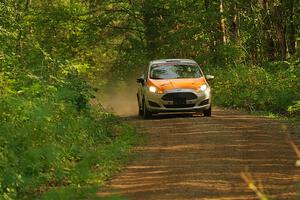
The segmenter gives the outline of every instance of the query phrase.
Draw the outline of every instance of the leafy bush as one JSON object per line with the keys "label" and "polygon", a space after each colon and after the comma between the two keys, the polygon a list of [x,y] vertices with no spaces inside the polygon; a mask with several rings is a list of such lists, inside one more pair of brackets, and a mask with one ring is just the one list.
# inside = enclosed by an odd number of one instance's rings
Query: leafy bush
{"label": "leafy bush", "polygon": [[280,113],[286,113],[289,106],[291,105],[296,101],[300,99],[299,89],[300,89],[299,79],[300,75],[300,69],[291,64],[287,67],[285,62],[282,68],[278,67],[275,69],[269,70],[261,67],[253,66],[251,67],[240,65],[236,67],[226,68],[211,69],[211,73],[213,73],[216,78],[213,83],[214,95],[214,101],[220,105],[233,108],[244,108],[250,111],[258,110],[263,111],[268,111]]}
{"label": "leafy bush", "polygon": [[[134,143],[135,136],[133,130],[121,124],[118,118],[110,114],[87,109],[83,112],[78,112],[76,108],[73,104],[62,101],[54,97],[50,100],[47,98],[22,98],[14,96],[9,98],[0,98],[0,128],[1,132],[0,139],[1,146],[0,151],[0,195],[1,199],[31,199],[40,195],[52,188],[63,186],[76,186],[85,185],[95,180],[104,181],[111,172],[117,169],[117,164],[127,152],[130,146]],[[97,169],[97,178],[93,172]]]}
{"label": "leafy bush", "polygon": [[10,200],[17,199],[54,199],[52,197],[60,197],[55,199],[66,199],[91,198],[82,193],[91,191],[89,185],[102,183],[118,166],[128,152],[130,146],[135,143],[136,136],[134,130],[122,124],[119,119],[111,114],[95,110],[89,106],[89,101],[92,96],[93,89],[87,82],[89,75],[93,74],[92,64],[94,63],[93,59],[87,59],[94,48],[87,44],[90,35],[85,33],[87,26],[82,17],[75,17],[87,12],[87,6],[82,2],[72,2],[67,4],[63,2],[30,2],[8,0],[0,3],[0,43],[0,175],[0,199]]}
{"label": "leafy bush", "polygon": [[231,65],[235,66],[240,64],[244,62],[246,56],[244,51],[241,47],[236,45],[229,44],[227,45],[221,45],[216,48],[217,49],[205,58],[209,63],[214,65],[223,67]]}
{"label": "leafy bush", "polygon": [[299,116],[300,112],[300,101],[297,101],[294,103],[295,104],[288,107],[288,112],[291,114],[298,114]]}

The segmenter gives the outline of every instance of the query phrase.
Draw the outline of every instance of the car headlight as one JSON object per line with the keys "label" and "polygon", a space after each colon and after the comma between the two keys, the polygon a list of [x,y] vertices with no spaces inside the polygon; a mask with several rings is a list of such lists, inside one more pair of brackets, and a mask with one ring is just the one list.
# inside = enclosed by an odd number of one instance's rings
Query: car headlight
{"label": "car headlight", "polygon": [[205,91],[206,91],[208,87],[207,86],[206,84],[200,86],[200,91],[204,92]]}
{"label": "car headlight", "polygon": [[157,92],[157,88],[154,86],[150,86],[149,89],[150,92],[155,93]]}

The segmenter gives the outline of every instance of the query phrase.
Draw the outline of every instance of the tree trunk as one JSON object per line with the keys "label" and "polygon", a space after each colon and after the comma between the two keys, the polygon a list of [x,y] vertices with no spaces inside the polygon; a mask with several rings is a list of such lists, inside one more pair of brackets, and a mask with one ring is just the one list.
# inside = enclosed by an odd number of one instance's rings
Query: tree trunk
{"label": "tree trunk", "polygon": [[224,11],[223,0],[220,0],[220,29],[222,36],[222,42],[223,44],[227,44],[226,28],[225,20],[224,15]]}
{"label": "tree trunk", "polygon": [[210,0],[204,0],[204,3],[206,11],[209,9],[210,5]]}
{"label": "tree trunk", "polygon": [[233,42],[235,43],[239,43],[240,38],[239,23],[239,12],[237,7],[237,3],[233,2],[232,4],[233,4],[231,9],[232,15],[231,29],[231,33],[233,38]]}
{"label": "tree trunk", "polygon": [[153,6],[152,1],[153,0],[144,0],[143,2],[142,9],[143,21],[145,29],[145,38],[147,45],[147,49],[148,57],[152,59],[156,57],[156,55],[158,52],[157,50],[159,46],[158,41],[160,37],[158,22],[157,16],[160,16],[160,12]]}
{"label": "tree trunk", "polygon": [[290,0],[289,11],[290,14],[289,19],[289,31],[288,35],[289,43],[288,41],[289,52],[292,56],[296,51],[296,30],[295,26],[296,4],[296,0]]}
{"label": "tree trunk", "polygon": [[[18,32],[17,40],[16,45],[15,49],[16,48],[15,52],[16,50],[16,55],[20,55],[21,54],[22,46],[22,41],[21,43],[22,35],[22,27],[19,27]],[[21,13],[19,9],[20,9],[20,5],[16,0],[14,4],[15,14],[16,12],[15,20],[18,22],[20,22],[21,18]]]}
{"label": "tree trunk", "polygon": [[263,12],[263,16],[265,16],[263,23],[263,29],[265,44],[265,50],[268,60],[274,60],[276,56],[276,49],[272,31],[272,16],[270,11],[271,9],[269,5],[273,3],[268,1],[268,0],[263,0],[262,2]]}
{"label": "tree trunk", "polygon": [[283,8],[283,4],[281,0],[281,4],[275,6],[273,3],[272,8],[272,19],[275,32],[277,40],[277,50],[280,58],[282,59],[286,59],[288,52],[287,43],[285,34],[286,30],[285,23],[283,19],[285,19],[285,14]]}
{"label": "tree trunk", "polygon": [[25,11],[29,10],[30,6],[31,6],[32,0],[27,0],[26,3],[25,7]]}

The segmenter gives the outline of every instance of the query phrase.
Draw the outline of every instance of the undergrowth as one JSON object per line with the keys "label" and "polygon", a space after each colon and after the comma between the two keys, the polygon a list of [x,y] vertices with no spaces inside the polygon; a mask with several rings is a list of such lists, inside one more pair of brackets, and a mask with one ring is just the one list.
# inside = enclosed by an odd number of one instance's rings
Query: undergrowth
{"label": "undergrowth", "polygon": [[211,68],[207,71],[216,76],[212,83],[213,91],[213,99],[215,104],[226,107],[237,109],[245,109],[249,111],[265,111],[277,114],[291,115],[294,116],[299,115],[300,105],[299,107],[300,93],[300,83],[299,79],[300,75],[300,66],[299,62],[290,63],[286,62],[278,62],[274,63],[271,63],[263,67],[253,66],[252,67],[241,65],[225,68]]}
{"label": "undergrowth", "polygon": [[123,124],[119,118],[111,114],[89,108],[78,111],[76,104],[61,99],[56,97],[38,98],[29,98],[11,95],[5,98],[0,98],[0,145],[0,199],[10,200],[19,199],[82,199],[91,198],[91,194],[95,192],[93,188],[100,185],[117,170],[125,160],[133,144],[136,144],[138,140],[134,129]]}

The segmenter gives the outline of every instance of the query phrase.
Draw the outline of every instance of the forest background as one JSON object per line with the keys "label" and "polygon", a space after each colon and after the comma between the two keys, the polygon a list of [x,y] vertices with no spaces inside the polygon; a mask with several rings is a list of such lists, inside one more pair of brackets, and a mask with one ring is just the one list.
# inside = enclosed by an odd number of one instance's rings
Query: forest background
{"label": "forest background", "polygon": [[130,147],[138,142],[137,133],[116,116],[90,104],[92,98],[96,96],[101,100],[102,95],[127,89],[142,72],[150,60],[161,58],[194,58],[202,67],[205,73],[215,75],[215,79],[212,83],[214,94],[214,104],[237,109],[241,108],[250,111],[261,111],[288,116],[299,116],[300,104],[300,6],[297,0],[136,0],[1,0],[0,5],[0,168],[0,199],[67,199],[84,198],[95,193],[93,186],[99,185],[119,167],[130,150]]}

